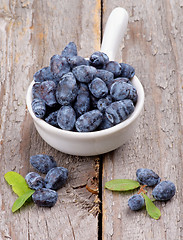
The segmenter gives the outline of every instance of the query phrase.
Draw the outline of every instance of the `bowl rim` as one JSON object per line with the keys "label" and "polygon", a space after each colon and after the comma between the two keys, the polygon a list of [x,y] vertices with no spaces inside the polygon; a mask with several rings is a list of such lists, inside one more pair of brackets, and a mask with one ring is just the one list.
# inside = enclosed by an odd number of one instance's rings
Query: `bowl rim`
{"label": "bowl rim", "polygon": [[60,129],[49,124],[42,119],[37,118],[33,112],[31,104],[32,102],[32,86],[34,85],[35,81],[33,80],[30,84],[27,91],[26,98],[26,104],[29,112],[35,123],[39,125],[40,127],[45,129],[46,131],[51,132],[58,135],[64,135],[68,137],[77,138],[75,139],[81,138],[85,139],[90,138],[96,138],[101,137],[115,133],[129,125],[137,119],[141,112],[143,108],[144,104],[144,98],[145,98],[144,94],[144,90],[142,85],[140,81],[137,77],[136,75],[131,79],[132,83],[136,89],[137,91],[138,97],[134,112],[124,121],[118,124],[107,129],[97,131],[89,132],[77,132]]}

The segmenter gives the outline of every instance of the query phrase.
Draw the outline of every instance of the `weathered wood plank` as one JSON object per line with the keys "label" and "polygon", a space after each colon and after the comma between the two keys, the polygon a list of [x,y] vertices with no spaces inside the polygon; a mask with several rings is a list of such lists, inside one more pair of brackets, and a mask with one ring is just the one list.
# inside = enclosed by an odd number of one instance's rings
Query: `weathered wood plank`
{"label": "weathered wood plank", "polygon": [[[57,151],[46,144],[40,137],[36,131],[26,107],[25,98],[27,89],[29,84],[32,80],[33,74],[39,69],[48,65],[50,57],[55,54],[59,54],[63,48],[69,41],[73,41],[77,44],[79,55],[86,57],[99,48],[100,44],[100,16],[101,10],[100,1],[96,0],[89,1],[85,0],[77,1],[73,0],[67,1],[55,1],[44,0],[40,1],[26,0],[11,1],[7,0],[0,0],[0,48],[1,70],[0,93],[0,109],[1,113],[0,118],[0,150],[1,168],[0,205],[1,209],[0,220],[1,224],[0,229],[0,239],[11,239],[15,240],[36,239],[98,239],[98,220],[96,215],[92,213],[92,209],[97,206],[95,203],[95,196],[86,190],[85,186],[88,179],[96,174],[96,157],[76,157],[67,155]],[[69,171],[69,177],[68,184],[63,188],[58,191],[59,197],[58,201],[52,209],[42,209],[33,204],[21,209],[20,211],[14,214],[11,213],[11,207],[16,198],[9,187],[4,180],[3,176],[7,171],[14,170],[25,176],[27,172],[32,170],[29,163],[29,156],[41,153],[49,154],[55,157],[58,165],[67,167]]]}
{"label": "weathered wood plank", "polygon": [[129,239],[140,240],[155,239],[178,240],[183,239],[182,224],[183,215],[182,202],[183,197],[182,188],[182,174],[183,168],[182,159],[183,153],[182,143],[183,139],[182,135],[183,131],[182,107],[183,103],[182,81],[183,75],[182,67],[183,53],[182,45],[183,41],[182,27],[183,17],[183,6],[182,1],[177,0],[173,1],[117,1],[119,0],[112,1],[104,0],[104,23],[114,7],[119,6],[123,7],[129,12],[129,24],[122,51],[123,61],[135,66],[136,74],[142,82],[145,92],[145,103],[144,110],[133,138],[126,144],[120,148],[104,156],[103,167],[103,186],[107,180],[122,178],[128,178],[135,179],[136,170],[141,167],[149,168],[155,171],[161,176],[162,180],[170,180],[174,182],[177,188],[176,194],[172,200],[166,203],[155,203],[160,209],[162,214],[161,219],[157,221],[149,217],[144,210],[137,212],[130,211],[127,205],[128,199],[133,193],[126,194],[113,193],[107,190],[103,190],[103,239]]}

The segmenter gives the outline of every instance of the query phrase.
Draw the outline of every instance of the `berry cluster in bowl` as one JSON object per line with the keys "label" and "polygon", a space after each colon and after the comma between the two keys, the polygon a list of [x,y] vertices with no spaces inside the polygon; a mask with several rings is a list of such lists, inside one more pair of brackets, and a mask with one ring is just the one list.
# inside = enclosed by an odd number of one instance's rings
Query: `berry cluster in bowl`
{"label": "berry cluster in bowl", "polygon": [[77,48],[74,42],[70,42],[63,50],[60,55],[55,55],[50,58],[50,66],[41,69],[34,74],[34,84],[32,88],[32,109],[36,117],[40,118],[52,126],[65,130],[81,132],[89,132],[103,130],[115,126],[128,118],[133,113],[138,97],[137,91],[131,81],[135,74],[135,70],[131,65],[114,61],[110,61],[108,57],[105,53],[97,51],[92,54],[89,59],[85,59],[77,54]]}

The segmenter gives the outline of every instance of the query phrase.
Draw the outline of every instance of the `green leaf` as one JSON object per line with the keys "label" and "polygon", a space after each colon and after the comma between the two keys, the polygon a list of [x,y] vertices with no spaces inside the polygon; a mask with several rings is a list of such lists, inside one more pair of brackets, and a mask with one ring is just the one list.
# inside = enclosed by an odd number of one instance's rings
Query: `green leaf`
{"label": "green leaf", "polygon": [[17,198],[12,207],[12,212],[15,212],[16,211],[23,206],[26,201],[27,200],[28,200],[31,195],[36,191],[34,190],[30,190],[32,189],[28,190],[25,194],[22,195],[18,198]]}
{"label": "green leaf", "polygon": [[8,184],[12,186],[13,191],[19,196],[21,196],[25,194],[26,192],[30,190],[30,189],[27,184],[24,178],[19,174],[15,172],[11,171],[9,172],[7,172],[4,176],[4,177]]}
{"label": "green leaf", "polygon": [[158,220],[160,218],[161,214],[160,210],[156,207],[152,201],[146,194],[142,193],[141,193],[145,200],[146,208],[147,211],[150,216],[154,219]]}
{"label": "green leaf", "polygon": [[112,191],[127,191],[135,189],[139,187],[140,186],[139,182],[133,180],[127,179],[114,179],[116,180],[112,180],[105,183],[105,188],[106,188]]}

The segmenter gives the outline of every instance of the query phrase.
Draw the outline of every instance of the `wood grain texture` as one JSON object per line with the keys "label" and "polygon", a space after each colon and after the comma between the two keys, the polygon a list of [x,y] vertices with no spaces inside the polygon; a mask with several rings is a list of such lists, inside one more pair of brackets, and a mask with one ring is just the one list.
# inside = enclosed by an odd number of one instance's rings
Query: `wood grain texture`
{"label": "wood grain texture", "polygon": [[[182,27],[183,19],[183,0],[137,1],[111,0],[103,0],[103,8],[100,0],[70,0],[66,1],[32,0],[0,0],[0,134],[0,177],[1,181],[0,190],[0,239],[24,240],[81,239],[126,240],[147,240],[152,239],[179,240],[183,239],[182,225],[183,213],[182,173],[183,169],[182,157],[183,149],[182,143],[183,123],[182,107],[183,103],[183,90],[182,86],[183,72],[183,31]],[[99,157],[80,157],[67,155],[57,151],[50,147],[40,138],[26,109],[25,97],[28,86],[32,79],[34,73],[39,69],[49,65],[49,60],[52,55],[60,53],[63,48],[69,41],[73,41],[77,44],[79,55],[87,57],[96,50],[100,50],[101,10],[103,9],[102,22],[104,27],[108,17],[114,7],[125,7],[129,14],[129,21],[128,30],[116,60],[128,63],[135,67],[136,74],[143,84],[145,92],[145,103],[144,110],[133,138],[127,143],[118,149],[102,156],[103,171],[102,178],[103,186],[102,201],[102,236],[98,236],[98,219],[95,213],[98,199],[84,188],[88,179],[98,174]],[[3,176],[7,171],[14,170],[25,176],[27,172],[33,170],[29,163],[30,156],[39,153],[44,153],[54,156],[58,164],[68,168],[70,174],[67,185],[58,191],[59,196],[57,204],[51,209],[39,208],[32,203],[14,214],[11,213],[11,208],[16,198],[10,187],[6,183]],[[117,178],[128,178],[135,179],[135,171],[141,167],[150,168],[157,172],[163,180],[170,180],[174,182],[177,189],[175,197],[167,203],[156,203],[162,214],[160,220],[151,219],[144,210],[137,212],[130,211],[127,205],[128,198],[134,193],[113,193],[103,188],[106,181]]]}
{"label": "wood grain texture", "polygon": [[[0,219],[0,239],[26,240],[79,239],[98,239],[98,220],[97,215],[93,211],[97,207],[96,196],[87,191],[85,187],[87,180],[97,174],[96,168],[96,164],[98,160],[94,157],[77,157],[64,154],[55,150],[46,144],[40,137],[35,129],[31,118],[26,108],[25,98],[27,89],[29,84],[32,80],[34,73],[41,68],[49,65],[49,60],[53,54],[59,54],[68,42],[74,41],[78,47],[78,54],[85,57],[99,49],[100,43],[100,1],[95,0],[89,1],[83,0],[57,1],[41,0],[37,1],[31,0],[0,0],[0,54],[1,68],[0,73],[1,77],[0,84],[0,152],[0,176],[1,180],[0,191],[0,206],[1,210]],[[14,214],[11,213],[11,208],[16,198],[10,187],[5,181],[3,176],[7,172],[13,170],[25,176],[28,172],[33,170],[29,163],[30,156],[42,153],[52,155],[60,166],[68,167],[69,173],[68,185],[58,191],[58,201],[54,207],[50,209],[40,208],[33,204],[27,206]]]}
{"label": "wood grain texture", "polygon": [[138,127],[132,139],[120,148],[104,156],[103,167],[103,186],[107,180],[122,178],[136,179],[136,169],[143,167],[152,169],[160,175],[162,180],[170,180],[174,182],[177,189],[176,194],[173,199],[166,203],[155,203],[160,208],[162,215],[158,221],[153,219],[148,216],[145,210],[137,212],[133,212],[128,208],[127,203],[130,196],[135,192],[125,193],[113,193],[105,189],[103,191],[103,240],[121,240],[125,239],[136,240],[158,239],[175,240],[179,240],[183,239],[182,225],[183,225],[183,207],[182,179],[183,163],[182,159],[183,151],[183,120],[182,116],[183,94],[182,84],[183,76],[183,70],[182,66],[183,62],[183,34],[182,30],[183,16],[183,2],[179,0],[153,1],[115,1],[105,0],[104,5],[103,22],[105,22],[111,11],[115,7],[120,6],[125,8],[129,14],[129,21],[128,30],[122,47],[122,61],[130,64],[135,67],[137,76],[142,82],[145,92],[145,103],[144,110],[141,116]]}

